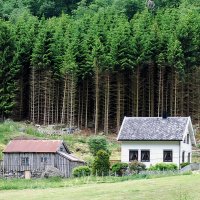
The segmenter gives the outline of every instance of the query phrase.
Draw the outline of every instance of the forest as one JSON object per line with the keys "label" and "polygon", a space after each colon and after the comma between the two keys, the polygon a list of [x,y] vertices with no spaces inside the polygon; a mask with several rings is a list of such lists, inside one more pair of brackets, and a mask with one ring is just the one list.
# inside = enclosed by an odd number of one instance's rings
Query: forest
{"label": "forest", "polygon": [[65,124],[69,127],[76,127],[86,130],[90,129],[96,134],[101,131],[105,133],[116,133],[119,129],[124,116],[131,116],[160,117],[165,111],[170,116],[191,116],[194,124],[200,124],[200,0],[153,0],[154,6],[148,7],[146,0],[72,0],[68,1],[60,0],[0,0],[0,116],[1,120],[8,118],[15,120],[26,120],[43,125],[56,124]]}

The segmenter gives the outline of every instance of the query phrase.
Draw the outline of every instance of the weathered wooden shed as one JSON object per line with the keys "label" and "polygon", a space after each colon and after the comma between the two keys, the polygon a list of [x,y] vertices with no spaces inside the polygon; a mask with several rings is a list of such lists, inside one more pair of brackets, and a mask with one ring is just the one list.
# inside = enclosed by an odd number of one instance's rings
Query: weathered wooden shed
{"label": "weathered wooden shed", "polygon": [[58,169],[63,173],[65,177],[71,177],[73,168],[77,166],[84,165],[84,161],[79,159],[71,154],[65,143],[61,140],[11,140],[8,144],[3,152],[4,156],[3,157],[3,166],[5,173],[19,173],[24,174],[25,171],[30,171],[33,177],[35,173],[36,174],[41,174],[46,168],[46,167],[50,166],[54,167]]}

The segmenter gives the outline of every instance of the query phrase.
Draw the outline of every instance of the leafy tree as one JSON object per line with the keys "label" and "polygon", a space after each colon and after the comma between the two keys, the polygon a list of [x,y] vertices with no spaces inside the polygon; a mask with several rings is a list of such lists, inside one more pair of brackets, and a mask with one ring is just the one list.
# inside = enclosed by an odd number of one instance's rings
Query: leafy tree
{"label": "leafy tree", "polygon": [[97,153],[93,163],[92,170],[93,174],[96,175],[101,176],[105,176],[109,174],[110,163],[109,160],[109,154],[105,151],[103,150],[99,150]]}
{"label": "leafy tree", "polygon": [[94,137],[90,137],[88,143],[90,151],[94,157],[95,156],[96,156],[98,151],[100,150],[104,150],[105,152],[109,152],[108,145],[108,143],[105,137],[99,136],[94,136],[96,137],[92,136]]}

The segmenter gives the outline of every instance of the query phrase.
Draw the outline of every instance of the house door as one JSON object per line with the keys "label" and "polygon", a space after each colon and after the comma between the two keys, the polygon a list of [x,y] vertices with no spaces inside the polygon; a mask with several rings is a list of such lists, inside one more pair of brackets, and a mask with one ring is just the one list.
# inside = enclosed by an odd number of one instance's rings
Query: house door
{"label": "house door", "polygon": [[185,151],[183,151],[182,154],[182,163],[186,162],[185,161]]}

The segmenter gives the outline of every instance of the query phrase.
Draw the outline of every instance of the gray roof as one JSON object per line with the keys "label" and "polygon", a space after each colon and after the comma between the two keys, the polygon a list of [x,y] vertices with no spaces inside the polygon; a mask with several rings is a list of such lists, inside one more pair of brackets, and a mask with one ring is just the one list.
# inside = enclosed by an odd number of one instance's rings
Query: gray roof
{"label": "gray roof", "polygon": [[140,140],[161,140],[165,141],[170,140],[174,140],[181,141],[183,138],[184,131],[186,130],[187,123],[190,118],[188,117],[169,117],[166,119],[161,118],[163,117],[125,117],[122,124],[120,131],[118,135],[118,139],[119,141]]}

